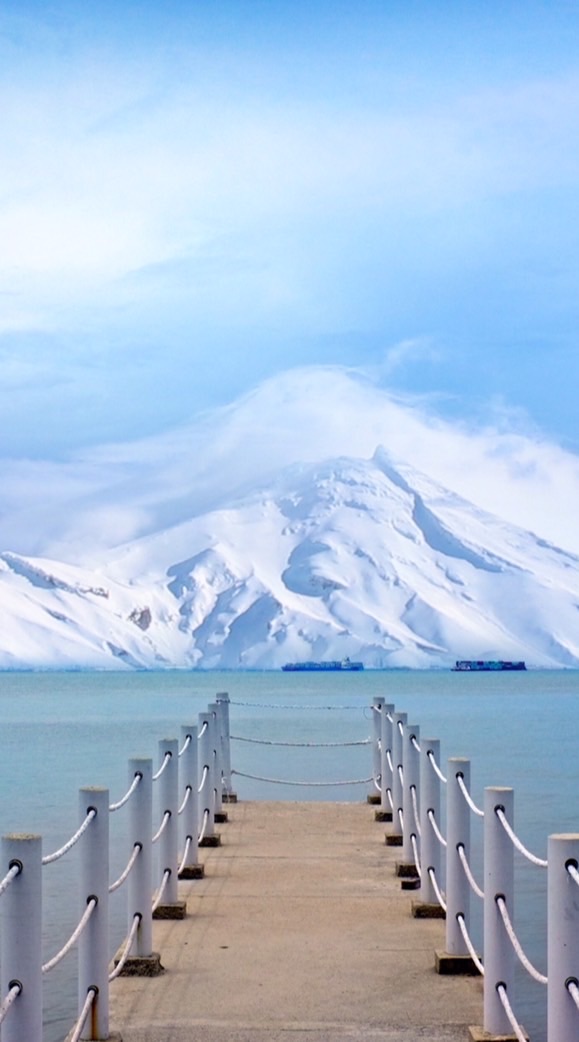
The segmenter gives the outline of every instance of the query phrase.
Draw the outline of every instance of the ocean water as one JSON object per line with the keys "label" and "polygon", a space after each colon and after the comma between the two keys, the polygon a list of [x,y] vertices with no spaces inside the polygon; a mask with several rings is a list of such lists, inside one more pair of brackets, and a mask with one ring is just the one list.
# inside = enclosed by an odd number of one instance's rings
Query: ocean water
{"label": "ocean water", "polygon": [[[372,736],[371,698],[382,694],[419,727],[422,737],[440,738],[442,767],[449,756],[465,756],[471,760],[471,792],[480,806],[485,785],[506,785],[515,788],[515,828],[528,848],[544,858],[549,833],[579,831],[579,673],[570,671],[464,675],[442,672],[365,672],[355,674],[213,673],[0,673],[0,832],[40,832],[45,854],[59,847],[76,830],[79,787],[87,785],[106,785],[114,801],[127,790],[129,757],[148,756],[158,765],[158,740],[179,736],[180,726],[193,724],[219,691],[228,691],[231,700],[232,764],[235,770],[234,785],[240,799],[365,800],[369,784],[287,786],[257,779],[264,778],[314,783],[364,779],[371,775],[371,747],[363,745],[324,749],[254,745],[238,740],[243,737],[292,742],[355,742]],[[79,900],[76,896],[76,851],[44,869],[44,959],[48,958],[66,941],[78,919]],[[546,873],[516,856],[517,931],[525,949],[541,971],[546,971]],[[61,1042],[75,1019],[76,1004],[76,956],[73,952],[45,978],[45,1042]],[[515,1007],[533,1042],[545,1039],[545,989],[520,970]],[[111,877],[117,876],[129,857],[123,810],[110,817],[113,841]],[[127,932],[123,888],[112,899],[111,955]],[[473,820],[473,866],[480,876],[481,824]],[[473,897],[475,943],[480,935],[480,917]]]}

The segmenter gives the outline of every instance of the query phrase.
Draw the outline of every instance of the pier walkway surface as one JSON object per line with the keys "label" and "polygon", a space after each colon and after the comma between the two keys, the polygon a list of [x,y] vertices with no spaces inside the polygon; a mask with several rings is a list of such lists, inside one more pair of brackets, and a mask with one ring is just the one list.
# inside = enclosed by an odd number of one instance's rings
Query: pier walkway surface
{"label": "pier walkway surface", "polygon": [[411,917],[411,900],[420,894],[402,890],[394,869],[401,850],[385,845],[385,826],[375,822],[373,807],[360,803],[241,802],[227,806],[229,821],[218,826],[223,845],[204,850],[205,879],[181,882],[179,896],[187,902],[187,919],[154,922],[154,943],[166,972],[154,978],[120,977],[111,988],[111,1029],[120,1033],[124,1042],[281,1042],[297,1036],[301,1042],[417,1042],[466,1042],[469,1025],[482,1023],[482,985],[478,978],[442,976],[434,971],[434,950],[444,949],[444,922]]}

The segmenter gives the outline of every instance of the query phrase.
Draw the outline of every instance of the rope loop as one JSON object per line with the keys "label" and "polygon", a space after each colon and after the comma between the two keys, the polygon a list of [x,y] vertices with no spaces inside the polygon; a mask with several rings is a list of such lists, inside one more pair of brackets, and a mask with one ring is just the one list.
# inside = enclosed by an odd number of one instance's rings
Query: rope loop
{"label": "rope loop", "polygon": [[479,973],[484,976],[484,966],[475,949],[468,931],[463,913],[457,913],[456,918],[470,955]]}
{"label": "rope loop", "polygon": [[533,854],[522,842],[518,837],[512,828],[504,812],[504,808],[499,805],[494,808],[497,817],[516,849],[521,853],[532,863],[541,867],[548,867],[548,861]]}
{"label": "rope loop", "polygon": [[142,849],[142,845],[140,842],[136,842],[127,865],[121,874],[115,882],[109,885],[108,891],[111,893],[115,892],[125,881],[129,875]]}
{"label": "rope loop", "polygon": [[447,782],[447,778],[444,774],[439,766],[436,762],[433,751],[428,749],[427,757],[433,769],[441,781],[446,784]]}
{"label": "rope loop", "polygon": [[465,845],[462,843],[457,844],[457,850],[467,879],[473,891],[479,898],[484,899],[484,892],[478,884],[473,874],[466,855]]}
{"label": "rope loop", "polygon": [[182,860],[179,866],[178,871],[178,875],[180,875],[185,867],[186,866],[189,852],[192,842],[192,835],[187,835]]}
{"label": "rope loop", "polygon": [[505,982],[497,982],[496,989],[499,997],[512,1028],[516,1035],[518,1042],[527,1042],[527,1037],[516,1018],[511,1006],[507,994]]}
{"label": "rope loop", "polygon": [[71,1033],[67,1038],[67,1042],[79,1042],[82,1034],[82,1030],[84,1026],[95,999],[98,993],[96,986],[92,986],[87,989],[87,994],[82,1009]]}
{"label": "rope loop", "polygon": [[9,870],[0,884],[0,896],[4,893],[14,878],[20,874],[23,867],[20,861],[15,860],[11,862]]}
{"label": "rope loop", "polygon": [[567,862],[565,866],[568,874],[574,881],[579,886],[579,871],[577,865],[577,863],[573,860]]}
{"label": "rope loop", "polygon": [[430,807],[427,812],[427,815],[430,822],[435,835],[441,845],[446,848],[447,846],[447,841],[440,830],[435,817],[434,810]]}
{"label": "rope loop", "polygon": [[484,817],[484,810],[478,807],[472,798],[466,786],[462,773],[459,771],[456,775],[456,779],[459,787],[468,805],[475,815],[480,817]]}
{"label": "rope loop", "polygon": [[515,932],[503,895],[497,893],[495,900],[512,946],[520,961],[531,977],[538,982],[544,984],[548,984],[548,977],[535,968],[526,955]]}
{"label": "rope loop", "polygon": [[87,814],[83,822],[75,834],[58,850],[53,853],[42,858],[42,866],[52,863],[57,860],[69,851],[81,837],[97,814],[96,808],[92,807],[88,809]]}
{"label": "rope loop", "polygon": [[167,867],[164,871],[161,884],[152,904],[152,910],[153,912],[159,907],[160,903],[168,882],[171,875],[171,869]]}
{"label": "rope loop", "polygon": [[410,788],[415,825],[417,831],[418,837],[422,834],[420,821],[420,817],[417,800],[417,790],[415,785],[411,785]]}
{"label": "rope loop", "polygon": [[368,738],[362,740],[358,740],[345,742],[298,742],[257,739],[234,735],[230,735],[231,740],[260,745],[271,746],[297,748],[341,748],[359,746],[364,746],[370,744],[372,740]]}
{"label": "rope loop", "polygon": [[184,742],[181,748],[178,752],[178,757],[183,756],[186,751],[192,740],[192,734],[187,734],[185,738]]}
{"label": "rope loop", "polygon": [[155,781],[159,779],[165,770],[168,764],[172,757],[172,752],[169,750],[167,750],[164,755],[163,761],[157,772],[153,773],[152,780]]}
{"label": "rope loop", "polygon": [[153,844],[158,841],[166,827],[171,816],[171,810],[165,810],[160,826],[156,833],[153,836],[151,841]]}
{"label": "rope loop", "polygon": [[21,993],[22,991],[22,985],[19,981],[15,981],[11,985],[8,992],[0,1006],[0,1025],[2,1023],[8,1013],[10,1008]]}
{"label": "rope loop", "polygon": [[109,974],[108,978],[110,983],[117,978],[121,973],[128,958],[139,926],[142,918],[141,913],[137,912],[133,917],[131,929],[128,936],[126,944],[120,959],[113,970]]}
{"label": "rope loop", "polygon": [[193,790],[191,786],[187,785],[185,790],[185,794],[181,805],[178,810],[178,815],[181,815],[184,811],[191,796]]}
{"label": "rope loop", "polygon": [[42,974],[47,973],[57,965],[68,953],[74,945],[82,933],[88,922],[98,902],[96,897],[89,897],[86,909],[77,926],[68,940],[59,952],[42,966]]}
{"label": "rope loop", "polygon": [[434,868],[430,866],[427,871],[438,901],[442,909],[446,914],[447,908],[445,897],[438,884]]}
{"label": "rope loop", "polygon": [[115,812],[124,806],[128,801],[140,783],[143,777],[142,772],[136,772],[132,784],[124,796],[117,802],[109,805],[109,812]]}

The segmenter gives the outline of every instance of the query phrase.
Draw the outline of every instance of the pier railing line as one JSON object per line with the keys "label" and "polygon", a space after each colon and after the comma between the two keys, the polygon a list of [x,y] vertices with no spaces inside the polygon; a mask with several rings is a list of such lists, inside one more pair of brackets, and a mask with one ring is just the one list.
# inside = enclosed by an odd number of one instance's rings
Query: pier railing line
{"label": "pier railing line", "polygon": [[[420,901],[423,907],[440,905],[445,914],[445,952],[454,959],[470,959],[483,977],[484,1030],[491,1037],[513,1033],[522,1042],[527,1037],[516,1015],[515,958],[534,980],[547,987],[548,1042],[569,1042],[579,1035],[579,834],[549,835],[546,860],[531,852],[519,837],[514,828],[514,793],[510,787],[486,787],[484,807],[479,807],[470,793],[470,761],[462,758],[449,758],[446,775],[440,765],[440,740],[420,738],[420,729],[379,696],[373,703],[374,734],[373,773],[380,785],[380,818],[393,820],[387,841],[402,846],[401,875],[416,875],[420,882]],[[547,869],[548,916],[547,973],[535,967],[522,948],[514,923],[514,855],[516,851],[539,869]],[[471,819],[483,824],[484,885],[480,885],[471,868]],[[477,951],[471,936],[471,894],[483,902],[483,953]],[[445,789],[446,837],[440,824],[443,785]]]}
{"label": "pier railing line", "polygon": [[[178,899],[178,878],[196,878],[204,873],[198,859],[199,847],[216,843],[214,823],[231,791],[228,696],[223,694],[202,713],[197,724],[181,728],[181,739],[164,739],[158,743],[159,766],[154,772],[152,759],[131,759],[128,766],[128,789],[118,801],[110,802],[107,788],[87,787],[79,792],[79,826],[58,850],[43,856],[41,836],[16,834],[3,837],[0,890],[1,975],[0,992],[0,1021],[2,1042],[43,1042],[42,978],[76,949],[78,954],[78,1017],[69,1034],[69,1041],[109,1039],[109,984],[132,963],[148,964],[148,972],[160,972],[160,959],[152,950],[152,919],[157,916],[182,918],[183,910]],[[42,965],[41,959],[42,919],[42,873],[77,845],[79,850],[79,889],[81,910],[78,921],[66,943]],[[117,879],[109,883],[110,853],[109,816],[126,807],[128,812],[127,832],[129,853],[126,865]],[[109,895],[127,884],[127,939],[118,958],[109,949]],[[159,820],[153,822],[155,802]]]}
{"label": "pier railing line", "polygon": [[[417,877],[423,909],[440,907],[445,914],[445,949],[453,960],[469,959],[483,977],[484,1031],[491,1036],[513,1032],[518,1040],[526,1038],[518,1017],[514,969],[516,957],[535,980],[546,986],[549,1042],[569,1042],[579,1034],[579,834],[549,836],[547,859],[536,857],[518,837],[514,827],[514,794],[511,788],[486,787],[483,807],[478,806],[470,793],[470,761],[452,756],[442,771],[439,739],[421,739],[420,728],[381,697],[373,699],[372,738],[342,742],[280,742],[230,734],[229,697],[222,693],[198,719],[198,725],[181,727],[181,738],[159,741],[157,770],[150,759],[129,760],[127,792],[116,802],[110,802],[108,789],[90,787],[79,790],[79,827],[59,849],[43,857],[41,836],[3,836],[0,872],[1,963],[0,1016],[2,1042],[42,1042],[42,977],[76,948],[78,952],[78,1018],[69,1036],[70,1041],[109,1039],[109,984],[141,962],[151,974],[160,963],[158,954],[152,951],[152,919],[157,916],[181,918],[177,879],[202,875],[198,854],[200,845],[217,845],[215,822],[224,819],[223,802],[233,800],[232,774],[272,783],[304,786],[369,784],[369,801],[379,800],[378,820],[393,821],[385,841],[402,847],[399,875]],[[371,745],[372,774],[356,781],[286,781],[247,774],[231,769],[231,741],[310,748]],[[80,913],[78,922],[62,949],[41,965],[42,873],[78,844],[80,867]],[[514,852],[524,856],[539,869],[547,868],[548,908],[547,973],[533,966],[519,942],[514,921]],[[109,883],[109,818],[127,806],[128,861],[118,879]],[[127,938],[114,963],[109,948],[109,895],[127,884]],[[471,866],[471,820],[483,824],[484,882],[480,885]],[[483,902],[483,945],[480,953],[471,937],[471,894]],[[293,707],[263,704],[265,708],[357,709],[361,706]],[[444,790],[446,835],[442,826],[441,807]]]}

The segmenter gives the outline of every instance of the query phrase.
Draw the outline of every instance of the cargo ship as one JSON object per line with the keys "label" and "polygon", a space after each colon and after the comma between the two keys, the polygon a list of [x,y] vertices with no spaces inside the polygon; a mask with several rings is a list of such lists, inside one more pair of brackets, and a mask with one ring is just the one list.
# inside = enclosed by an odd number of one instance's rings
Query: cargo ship
{"label": "cargo ship", "polygon": [[492,660],[457,660],[452,671],[464,672],[485,671],[519,671],[526,670],[526,665],[524,661]]}
{"label": "cargo ship", "polygon": [[282,666],[282,671],[360,671],[364,669],[363,663],[359,661],[352,661],[348,658],[341,660],[319,661],[311,661],[292,663],[287,663]]}

